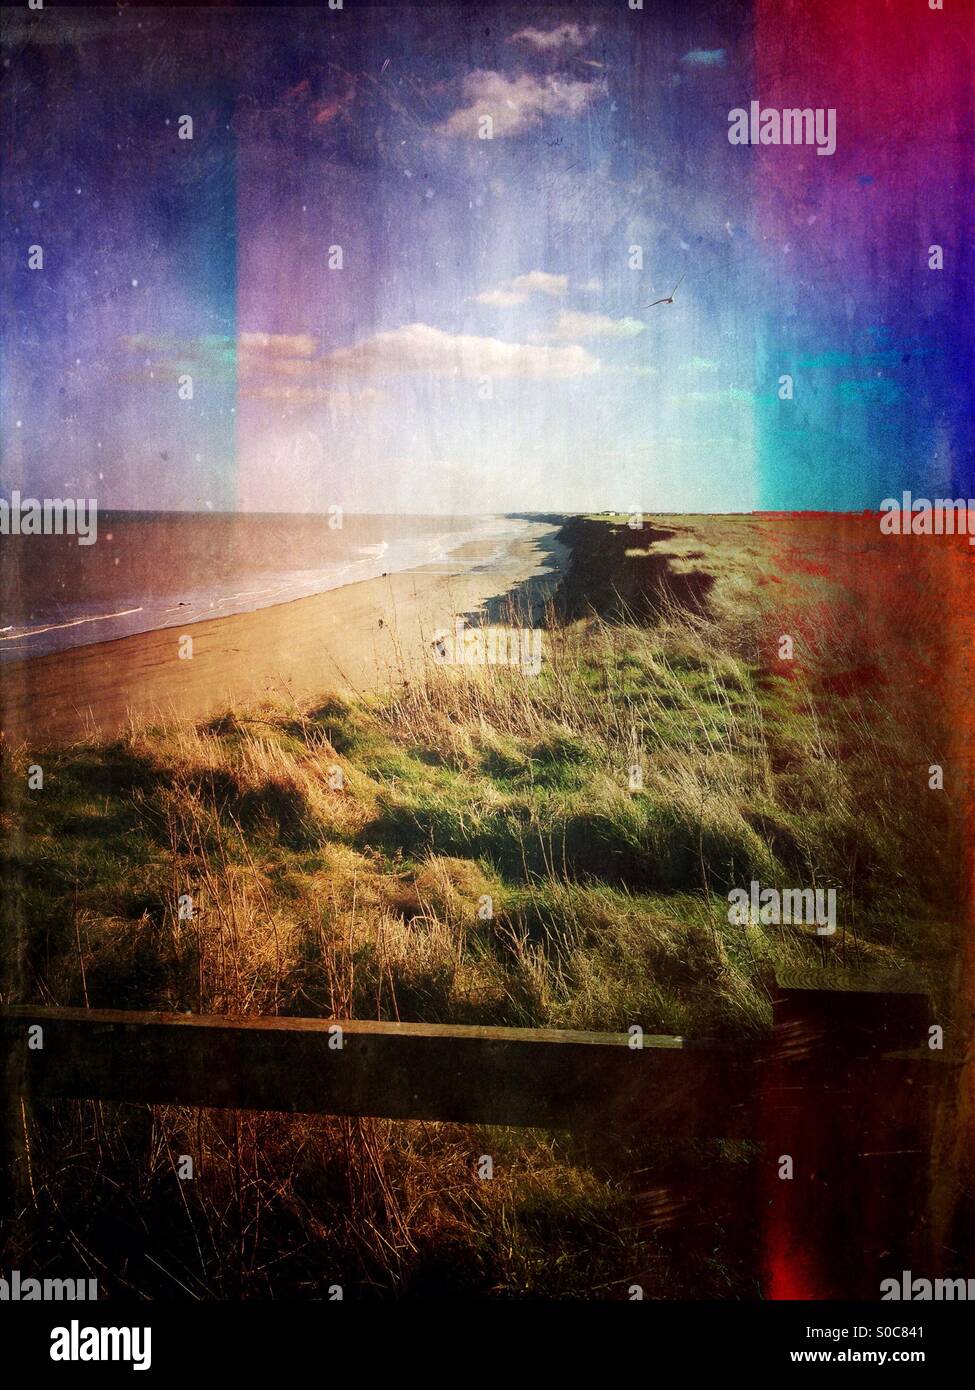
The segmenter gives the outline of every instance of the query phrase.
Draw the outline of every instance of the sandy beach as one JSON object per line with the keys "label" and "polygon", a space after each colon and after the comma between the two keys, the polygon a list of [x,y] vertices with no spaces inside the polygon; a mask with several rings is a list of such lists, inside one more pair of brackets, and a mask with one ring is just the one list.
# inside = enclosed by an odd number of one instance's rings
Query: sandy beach
{"label": "sandy beach", "polygon": [[[530,603],[556,582],[563,558],[555,523],[538,521],[489,567],[478,564],[491,548],[477,541],[457,548],[446,565],[422,567],[356,583],[307,598],[180,627],[171,627],[7,664],[0,668],[0,711],[4,741],[34,748],[73,742],[86,737],[108,738],[129,724],[174,718],[198,721],[237,705],[273,698],[305,700],[328,693],[366,691],[407,679],[427,660],[434,634],[459,615],[490,614],[510,594]],[[180,658],[180,638],[192,636],[192,659]]]}

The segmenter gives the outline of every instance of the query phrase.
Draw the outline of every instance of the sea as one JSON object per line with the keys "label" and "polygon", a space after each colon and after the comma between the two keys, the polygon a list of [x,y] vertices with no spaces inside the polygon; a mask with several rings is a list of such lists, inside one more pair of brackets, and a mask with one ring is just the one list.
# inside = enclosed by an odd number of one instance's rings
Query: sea
{"label": "sea", "polygon": [[530,531],[532,519],[513,516],[410,516],[343,514],[340,527],[327,515],[99,511],[96,543],[80,546],[74,536],[0,536],[0,662],[47,654],[69,648],[283,603],[391,573],[420,569],[492,568],[514,540]]}

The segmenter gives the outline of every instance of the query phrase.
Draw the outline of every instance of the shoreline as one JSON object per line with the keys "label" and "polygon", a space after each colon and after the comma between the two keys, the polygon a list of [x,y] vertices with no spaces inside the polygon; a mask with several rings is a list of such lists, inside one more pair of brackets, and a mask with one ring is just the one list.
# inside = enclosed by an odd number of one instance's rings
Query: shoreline
{"label": "shoreline", "polygon": [[[557,583],[565,560],[557,523],[538,521],[529,533],[510,542],[505,555],[487,569],[475,563],[483,541],[467,542],[449,555],[447,571],[441,563],[400,571],[266,607],[135,634],[5,663],[0,671],[0,737],[5,744],[36,748],[114,736],[131,724],[173,719],[198,722],[234,706],[282,696],[295,700],[372,691],[408,679],[425,661],[435,632],[462,616],[478,614],[490,619],[513,595],[533,604]],[[192,636],[192,658],[180,658],[180,638]]]}
{"label": "shoreline", "polygon": [[50,536],[42,550],[6,542],[0,574],[0,606],[5,626],[0,629],[0,667],[67,649],[283,604],[392,573],[432,566],[448,569],[450,557],[489,542],[493,559],[545,517],[490,515],[479,517],[380,516],[352,513],[333,531],[327,518],[315,514],[279,515],[188,513],[106,514],[102,547],[79,548],[69,536]]}

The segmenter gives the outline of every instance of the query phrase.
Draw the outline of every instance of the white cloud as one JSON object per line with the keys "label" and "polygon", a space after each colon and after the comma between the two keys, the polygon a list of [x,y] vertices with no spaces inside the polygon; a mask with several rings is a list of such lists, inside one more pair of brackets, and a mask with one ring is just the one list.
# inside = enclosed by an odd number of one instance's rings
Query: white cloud
{"label": "white cloud", "polygon": [[479,137],[481,117],[492,117],[494,138],[516,135],[536,125],[546,116],[580,116],[604,89],[597,82],[580,82],[556,74],[540,78],[527,73],[512,77],[495,71],[478,69],[466,76],[463,83],[464,104],[436,128],[442,135]]}
{"label": "white cloud", "polygon": [[[151,369],[157,379],[174,379],[185,359],[197,360],[214,379],[235,379],[243,399],[269,401],[291,409],[315,405],[338,407],[349,400],[367,403],[378,394],[368,388],[350,394],[343,377],[419,373],[477,379],[483,377],[511,377],[564,380],[599,372],[602,363],[579,345],[551,346],[510,342],[488,337],[454,334],[430,325],[415,323],[377,333],[357,344],[317,356],[317,341],[308,335],[279,335],[255,333],[185,342],[137,337],[122,340],[128,351],[160,354],[146,359],[144,371]],[[532,271],[521,279],[536,285],[567,279]]]}
{"label": "white cloud", "polygon": [[601,313],[564,310],[560,314],[553,327],[546,336],[572,340],[580,338],[630,338],[644,331],[646,325],[641,321],[628,317],[615,319]]}
{"label": "white cloud", "polygon": [[583,25],[576,22],[566,22],[548,30],[542,30],[532,26],[528,26],[511,36],[510,42],[523,42],[541,52],[580,47],[590,40],[596,32],[595,24]]}
{"label": "white cloud", "polygon": [[294,335],[272,334],[261,332],[243,332],[238,335],[237,343],[239,352],[271,356],[308,358],[314,355],[316,348],[316,340],[309,335],[303,334]]}
{"label": "white cloud", "polygon": [[568,276],[550,273],[539,270],[533,270],[522,274],[494,289],[481,292],[473,297],[475,302],[494,307],[509,307],[527,302],[531,294],[542,294],[552,297],[560,297],[568,291]]}
{"label": "white cloud", "polygon": [[272,334],[260,332],[243,332],[238,335],[212,335],[189,340],[181,340],[141,335],[123,337],[122,344],[127,351],[145,356],[147,365],[175,368],[180,364],[198,363],[207,371],[236,373],[241,377],[265,374],[280,376],[301,376],[313,371],[318,340],[307,334]]}
{"label": "white cloud", "polygon": [[502,288],[482,292],[474,296],[474,302],[493,307],[511,307],[525,302],[528,298],[527,293],[521,293]]}
{"label": "white cloud", "polygon": [[530,293],[540,293],[555,297],[563,295],[568,291],[568,275],[554,274],[538,270],[533,270],[515,277],[510,286],[512,290]]}
{"label": "white cloud", "polygon": [[476,379],[483,377],[512,377],[563,380],[592,374],[600,369],[600,362],[579,345],[555,347],[514,343],[487,337],[451,333],[424,323],[413,323],[394,330],[378,333],[353,346],[333,351],[322,361],[334,370],[366,375],[421,373]]}
{"label": "white cloud", "polygon": [[337,389],[322,385],[299,385],[277,382],[265,383],[242,383],[239,390],[240,400],[257,400],[272,403],[281,407],[284,412],[317,405],[328,405],[331,412],[347,413],[382,399],[382,393],[372,388],[350,391],[344,384]]}

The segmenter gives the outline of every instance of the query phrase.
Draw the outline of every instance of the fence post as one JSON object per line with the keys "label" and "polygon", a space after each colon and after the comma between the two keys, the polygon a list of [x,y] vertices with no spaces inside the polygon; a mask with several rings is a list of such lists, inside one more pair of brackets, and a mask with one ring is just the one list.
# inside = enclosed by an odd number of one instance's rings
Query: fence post
{"label": "fence post", "polygon": [[18,1206],[27,1189],[25,1178],[26,1152],[24,1142],[24,1115],[27,1102],[25,1094],[23,1056],[6,1050],[2,1055],[0,1073],[3,1092],[0,1096],[0,1249],[9,1248],[12,1224],[15,1220]]}
{"label": "fence post", "polygon": [[760,1064],[759,1113],[764,1224],[763,1290],[771,1299],[879,1299],[881,1279],[907,1270],[924,1218],[930,1134],[929,1082],[935,1055],[924,1053],[931,1008],[923,986],[903,976],[823,968],[779,973],[774,983],[772,1043]]}

